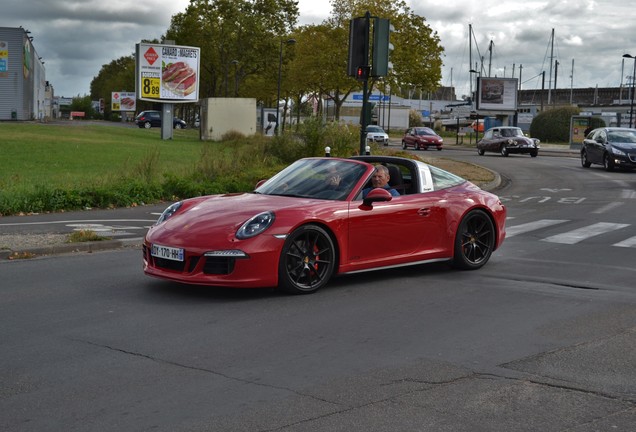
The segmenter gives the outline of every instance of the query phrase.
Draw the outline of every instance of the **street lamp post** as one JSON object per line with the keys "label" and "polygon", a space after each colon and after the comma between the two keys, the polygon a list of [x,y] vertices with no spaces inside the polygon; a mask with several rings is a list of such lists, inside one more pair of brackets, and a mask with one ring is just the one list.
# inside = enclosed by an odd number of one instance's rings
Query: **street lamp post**
{"label": "street lamp post", "polygon": [[285,41],[281,39],[280,44],[279,58],[278,79],[277,89],[276,112],[276,122],[274,131],[276,136],[278,134],[279,120],[280,96],[281,88],[282,72],[283,50],[283,45],[286,44],[290,45],[295,43],[297,41],[294,39],[289,39]]}
{"label": "street lamp post", "polygon": [[[475,93],[470,95],[472,99],[471,100],[471,111],[474,105],[476,109],[476,102],[479,95],[478,93],[479,89],[478,87],[479,83],[479,79],[481,76],[481,72],[470,68],[469,73],[477,75],[476,80]],[[476,120],[476,124],[475,137],[476,143],[479,139],[479,116],[475,108]],[[471,78],[471,84],[472,82],[472,76]]]}
{"label": "street lamp post", "polygon": [[636,76],[636,57],[633,56],[629,54],[624,54],[623,57],[626,58],[630,58],[634,60],[634,71],[632,77],[632,90],[631,94],[630,113],[630,126],[628,127],[632,128],[633,126],[633,122],[634,100],[634,94],[636,89],[635,86],[636,82],[634,81]]}

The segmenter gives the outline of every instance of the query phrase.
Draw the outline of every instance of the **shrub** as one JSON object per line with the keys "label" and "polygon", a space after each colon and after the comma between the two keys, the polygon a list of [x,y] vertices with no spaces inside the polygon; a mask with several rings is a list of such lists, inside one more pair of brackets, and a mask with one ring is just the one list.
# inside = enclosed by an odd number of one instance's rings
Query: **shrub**
{"label": "shrub", "polygon": [[569,142],[570,136],[570,129],[571,117],[579,114],[580,110],[576,107],[562,107],[547,110],[540,113],[534,118],[531,124],[529,132],[532,137],[537,138],[544,142]]}

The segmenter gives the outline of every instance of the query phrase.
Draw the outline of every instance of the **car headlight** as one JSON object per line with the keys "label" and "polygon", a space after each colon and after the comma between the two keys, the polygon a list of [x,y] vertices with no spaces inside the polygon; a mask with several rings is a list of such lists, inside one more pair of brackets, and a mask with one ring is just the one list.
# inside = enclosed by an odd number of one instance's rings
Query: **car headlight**
{"label": "car headlight", "polygon": [[238,230],[236,234],[236,237],[241,240],[250,238],[255,236],[261,233],[271,226],[275,220],[275,216],[273,212],[270,211],[259,214],[251,218],[244,223]]}
{"label": "car headlight", "polygon": [[614,147],[611,147],[612,152],[616,155],[622,156],[626,156],[626,153],[621,150],[618,149]]}
{"label": "car headlight", "polygon": [[182,205],[183,203],[184,202],[181,201],[174,203],[165,209],[160,216],[155,224],[156,225],[160,224],[164,222],[175,214],[179,209]]}

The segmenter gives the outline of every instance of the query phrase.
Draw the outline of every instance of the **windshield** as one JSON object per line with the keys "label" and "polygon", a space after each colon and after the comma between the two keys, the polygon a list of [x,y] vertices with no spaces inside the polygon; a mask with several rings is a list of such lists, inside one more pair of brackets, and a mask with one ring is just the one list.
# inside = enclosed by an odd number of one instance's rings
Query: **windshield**
{"label": "windshield", "polygon": [[424,128],[418,128],[420,129],[416,129],[415,131],[417,135],[436,135],[433,130]]}
{"label": "windshield", "polygon": [[369,165],[360,162],[326,158],[317,159],[300,159],[277,174],[255,190],[256,193],[274,195],[337,200],[344,200],[351,192],[353,188],[367,170]]}
{"label": "windshield", "polygon": [[377,126],[367,126],[367,132],[379,132],[383,133],[384,131],[381,127]]}
{"label": "windshield", "polygon": [[624,130],[626,131],[615,131],[608,133],[608,141],[618,143],[636,143],[636,131]]}
{"label": "windshield", "polygon": [[505,137],[513,137],[524,136],[523,133],[520,128],[508,128],[506,129],[502,129],[501,131],[501,135]]}

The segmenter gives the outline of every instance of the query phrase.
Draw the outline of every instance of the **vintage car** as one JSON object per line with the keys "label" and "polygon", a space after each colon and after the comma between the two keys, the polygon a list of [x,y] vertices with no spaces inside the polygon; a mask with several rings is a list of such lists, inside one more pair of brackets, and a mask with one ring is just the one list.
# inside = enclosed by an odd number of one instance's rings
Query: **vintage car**
{"label": "vintage car", "polygon": [[487,130],[481,140],[477,142],[477,150],[479,155],[484,155],[485,152],[495,152],[500,153],[503,157],[513,153],[518,154],[528,154],[532,157],[536,157],[540,148],[540,140],[527,137],[519,127],[503,126],[497,126]]}
{"label": "vintage car", "polygon": [[636,168],[636,129],[629,128],[607,127],[592,130],[586,137],[583,142],[580,154],[582,167],[589,168],[593,163],[603,165],[606,171],[612,171],[616,168],[628,169],[632,169]]}
{"label": "vintage car", "polygon": [[405,149],[412,147],[416,150],[428,150],[429,147],[433,147],[441,151],[443,147],[443,138],[430,128],[426,127],[413,127],[406,130],[402,140],[402,148]]}
{"label": "vintage car", "polygon": [[[498,197],[451,173],[412,159],[384,156],[355,156],[349,159],[324,157],[300,159],[257,187],[253,192],[202,196],[183,200],[170,205],[146,234],[143,245],[143,269],[147,275],[183,283],[242,288],[277,287],[289,293],[311,293],[324,286],[334,275],[444,261],[460,269],[479,269],[486,263],[505,238],[506,209]],[[369,184],[378,164],[386,165],[390,174],[390,186],[401,194],[393,197],[385,188],[374,188],[363,198],[363,191]]]}

